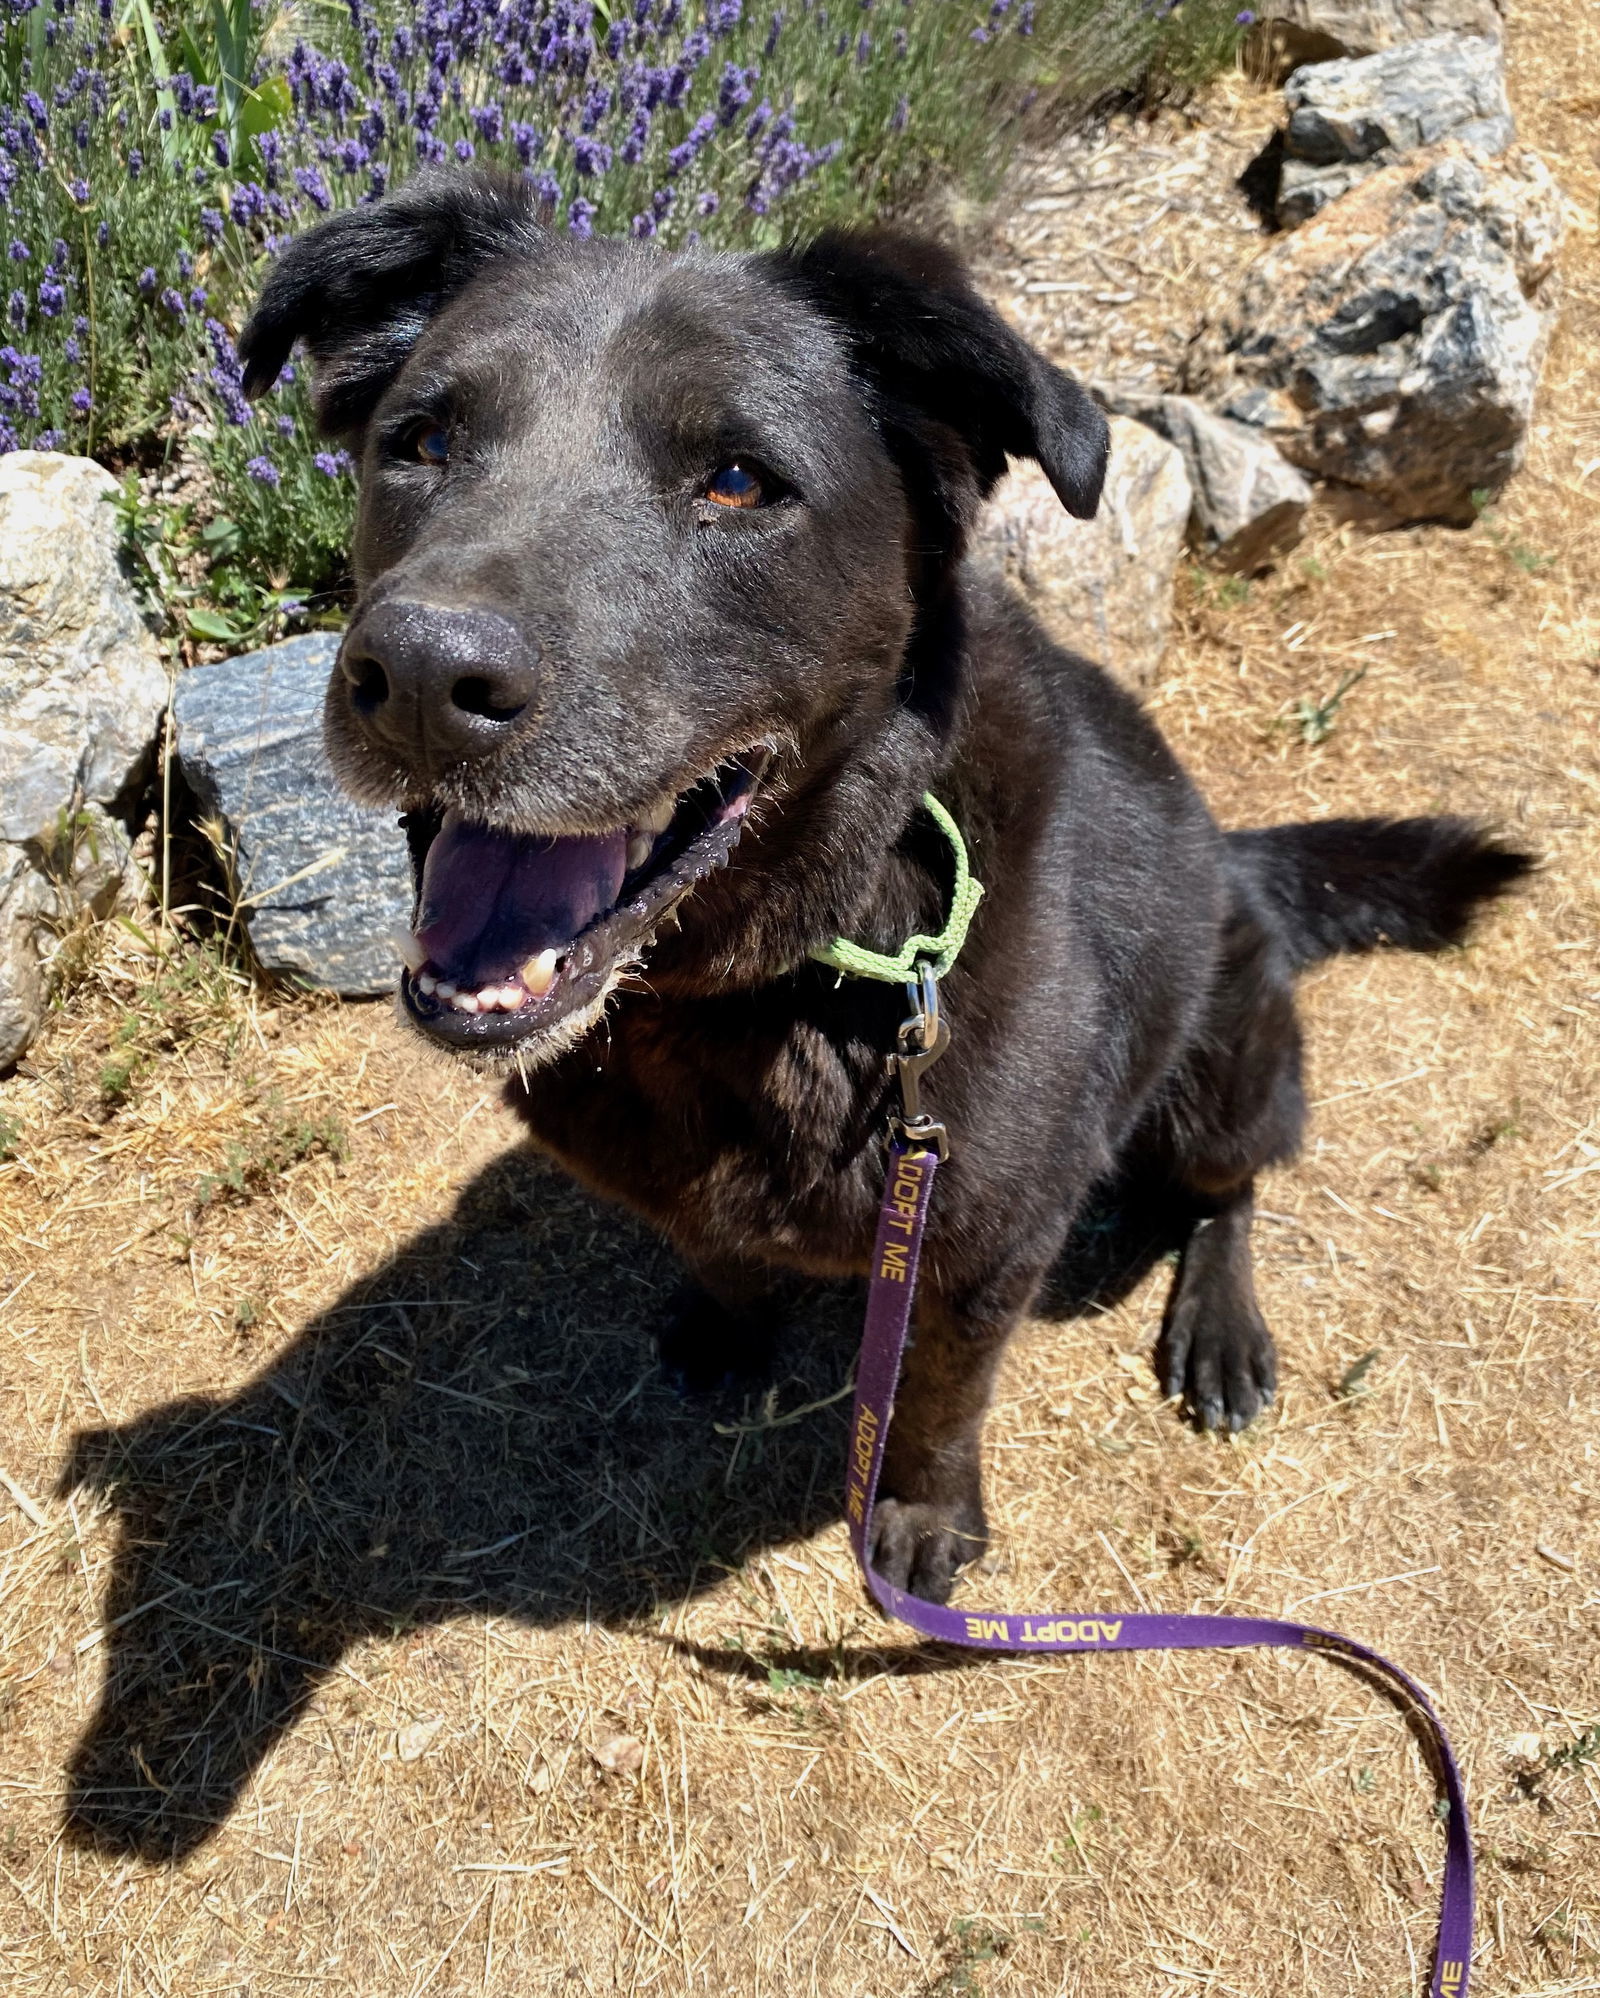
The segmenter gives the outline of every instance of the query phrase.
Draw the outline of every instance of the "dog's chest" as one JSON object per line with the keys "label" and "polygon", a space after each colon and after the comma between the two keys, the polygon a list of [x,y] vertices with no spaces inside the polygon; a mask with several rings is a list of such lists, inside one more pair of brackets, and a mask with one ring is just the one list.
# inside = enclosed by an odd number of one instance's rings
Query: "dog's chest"
{"label": "dog's chest", "polygon": [[538,1140],[586,1186],[641,1213],[691,1256],[739,1256],[832,1275],[864,1268],[870,1249],[883,1168],[882,1134],[887,1106],[882,1056],[859,1041],[839,1041],[813,1022],[769,1018],[731,1006],[704,1017],[704,1009],[661,1009],[613,1018],[610,1037],[510,1088],[509,1100]]}

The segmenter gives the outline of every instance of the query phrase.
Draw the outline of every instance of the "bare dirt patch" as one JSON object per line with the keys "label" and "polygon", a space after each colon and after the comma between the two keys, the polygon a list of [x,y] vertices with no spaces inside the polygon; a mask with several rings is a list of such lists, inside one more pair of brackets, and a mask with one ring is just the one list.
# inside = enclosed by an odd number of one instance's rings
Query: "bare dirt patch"
{"label": "bare dirt patch", "polygon": [[[1441,1850],[1423,1758],[1394,1706],[1327,1661],[1273,1654],[928,1662],[863,1608],[837,1515],[843,1404],[771,1422],[839,1391],[855,1331],[850,1299],[805,1298],[773,1404],[709,1419],[656,1384],[647,1327],[675,1273],[643,1234],[522,1154],[484,1087],[410,1049],[381,1008],[278,1005],[201,980],[151,1013],[149,970],[113,944],[95,987],[0,1099],[15,1128],[0,1199],[0,1949],[16,1994],[730,1992],[745,1998],[948,1998],[948,1994],[1417,1993],[1431,1943]],[[1291,1613],[1348,1628],[1435,1688],[1467,1770],[1484,1906],[1476,1989],[1495,1994],[1600,1992],[1600,1420],[1593,1386],[1600,1318],[1600,944],[1600,428],[1592,387],[1600,337],[1595,98],[1600,19],[1518,8],[1511,18],[1512,84],[1524,136],[1547,151],[1579,213],[1529,469],[1478,527],[1366,537],[1326,519],[1279,575],[1248,590],[1193,576],[1156,711],[1231,823],[1348,811],[1474,810],[1536,847],[1545,869],[1464,953],[1332,965],[1306,987],[1315,1129],[1305,1160],[1266,1187],[1258,1236],[1263,1300],[1285,1355],[1279,1408],[1237,1444],[1194,1437],[1157,1401],[1147,1367],[1160,1280],[1106,1315],[1033,1328],[1010,1362],[990,1433],[997,1558],[969,1601]],[[1317,748],[1294,719],[1362,667]],[[1204,108],[1224,132],[1271,113],[1238,86]],[[103,1076],[134,1046],[148,1054],[108,1115]],[[1166,323],[1187,325],[1203,268],[1162,296]]]}

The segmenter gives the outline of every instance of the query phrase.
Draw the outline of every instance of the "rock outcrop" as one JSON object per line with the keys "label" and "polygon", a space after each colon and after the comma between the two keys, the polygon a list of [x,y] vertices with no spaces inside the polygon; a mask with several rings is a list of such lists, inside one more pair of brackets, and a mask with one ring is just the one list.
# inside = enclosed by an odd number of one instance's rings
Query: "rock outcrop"
{"label": "rock outcrop", "polygon": [[1253,260],[1231,302],[1213,314],[1194,346],[1186,386],[1229,416],[1262,430],[1302,471],[1367,493],[1391,519],[1470,522],[1478,495],[1498,491],[1522,461],[1553,305],[1550,277],[1565,223],[1562,199],[1538,155],[1519,148],[1490,163],[1449,142],[1379,172]]}
{"label": "rock outcrop", "polygon": [[980,566],[1015,582],[1056,641],[1106,666],[1134,688],[1147,685],[1156,674],[1171,631],[1173,579],[1183,548],[1193,496],[1181,452],[1145,425],[1120,415],[1111,417],[1111,456],[1105,488],[1095,520],[1081,521],[1067,514],[1042,472],[1030,463],[1015,463],[981,521],[973,556]]}
{"label": "rock outcrop", "polygon": [[1498,0],[1262,0],[1250,39],[1252,68],[1277,80],[1299,65],[1368,55],[1400,44],[1442,34],[1498,37],[1502,29],[1502,7]]}
{"label": "rock outcrop", "polygon": [[1286,460],[1262,430],[1215,413],[1190,396],[1124,394],[1113,389],[1102,392],[1106,405],[1151,427],[1182,453],[1193,497],[1187,536],[1191,547],[1218,568],[1244,574],[1256,573],[1298,543],[1314,492],[1307,478]]}
{"label": "rock outcrop", "polygon": [[91,460],[49,453],[19,452],[0,457],[0,1074],[15,1064],[39,1028],[49,996],[49,965],[57,935],[86,907],[107,910],[124,885],[130,846],[121,816],[148,770],[167,697],[167,679],[158,648],[120,559],[114,478]]}
{"label": "rock outcrop", "polygon": [[336,786],[321,740],[324,696],[338,645],[337,636],[318,632],[252,654],[192,669],[178,680],[174,706],[179,767],[202,815],[220,820],[252,949],[265,968],[357,998],[392,992],[399,977],[395,933],[409,927],[413,891],[406,842],[392,812],[368,810],[350,803]]}
{"label": "rock outcrop", "polygon": [[1502,45],[1496,38],[1441,35],[1399,46],[1364,59],[1316,64],[1295,71],[1284,88],[1289,118],[1284,133],[1276,216],[1285,227],[1300,224],[1376,170],[1420,149],[1451,137],[1478,152],[1493,155],[1504,151],[1514,139],[1514,125],[1506,91]]}

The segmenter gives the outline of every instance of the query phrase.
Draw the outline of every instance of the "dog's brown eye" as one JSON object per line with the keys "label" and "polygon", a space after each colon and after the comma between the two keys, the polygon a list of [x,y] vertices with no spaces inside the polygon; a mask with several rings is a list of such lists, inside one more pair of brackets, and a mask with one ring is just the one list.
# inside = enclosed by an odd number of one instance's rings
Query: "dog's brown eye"
{"label": "dog's brown eye", "polygon": [[736,461],[720,469],[706,489],[706,497],[715,503],[726,507],[747,508],[759,507],[765,502],[766,493],[762,478],[755,471]]}
{"label": "dog's brown eye", "polygon": [[420,427],[413,439],[415,454],[422,462],[433,465],[442,465],[447,462],[449,454],[449,435],[442,426],[430,424]]}

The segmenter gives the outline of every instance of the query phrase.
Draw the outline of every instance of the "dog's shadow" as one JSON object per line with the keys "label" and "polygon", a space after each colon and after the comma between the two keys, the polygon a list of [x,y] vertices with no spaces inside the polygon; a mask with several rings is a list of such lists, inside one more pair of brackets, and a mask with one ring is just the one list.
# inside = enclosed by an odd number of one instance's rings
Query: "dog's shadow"
{"label": "dog's shadow", "polygon": [[[680,1401],[658,1377],[650,1330],[679,1274],[669,1255],[627,1218],[593,1203],[530,1154],[500,1158],[465,1189],[448,1221],[425,1231],[306,1326],[287,1350],[231,1398],[186,1397],[118,1427],[79,1436],[62,1485],[99,1491],[119,1514],[120,1537],[103,1614],[107,1669],[101,1700],[67,1772],[68,1836],[113,1853],[172,1860],[195,1849],[220,1826],[256,1767],[352,1645],[474,1609],[551,1625],[581,1616],[625,1626],[713,1582],[755,1547],[807,1535],[836,1516],[848,1402],[835,1397],[847,1378],[860,1299],[848,1286],[804,1290],[774,1378],[778,1409],[828,1403],[788,1425],[716,1425],[728,1411]],[[1063,1317],[1127,1289],[1171,1242],[1176,1216],[1119,1194],[1099,1204],[1056,1273],[1047,1308]]]}

